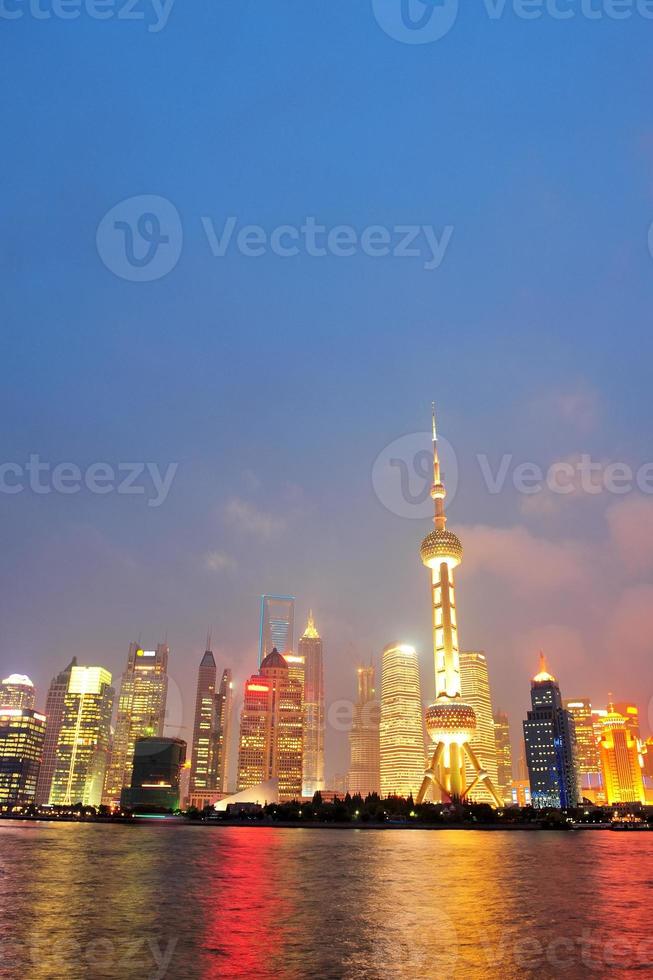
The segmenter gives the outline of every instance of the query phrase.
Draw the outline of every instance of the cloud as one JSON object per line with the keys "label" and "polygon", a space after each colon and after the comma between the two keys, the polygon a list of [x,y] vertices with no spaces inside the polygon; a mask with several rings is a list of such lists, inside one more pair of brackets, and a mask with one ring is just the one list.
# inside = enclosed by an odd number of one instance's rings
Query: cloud
{"label": "cloud", "polygon": [[[525,665],[530,677],[536,673],[538,666],[538,655],[540,650],[544,651],[550,671],[560,679],[563,689],[568,687],[564,679],[586,665],[586,652],[581,632],[577,629],[558,623],[549,623],[533,627],[515,637],[514,642],[516,658],[518,662]],[[572,696],[584,696],[584,692],[577,692]]]}
{"label": "cloud", "polygon": [[628,572],[635,574],[653,570],[653,499],[634,495],[620,501],[609,508],[606,515],[612,544],[619,558]]}
{"label": "cloud", "polygon": [[571,425],[579,431],[585,433],[590,431],[595,427],[600,415],[600,401],[598,392],[585,381],[580,381],[573,387],[562,389],[554,389],[548,392],[542,397],[535,400],[533,407],[538,414]]}
{"label": "cloud", "polygon": [[482,573],[501,578],[516,592],[523,594],[551,592],[582,584],[587,578],[581,548],[574,543],[557,543],[537,537],[523,527],[499,528],[478,525],[463,529],[461,533],[465,548],[465,564],[468,574]]}
{"label": "cloud", "polygon": [[[610,661],[614,673],[610,683],[617,687],[623,688],[628,684],[632,692],[629,696],[634,695],[633,684],[639,692],[639,702],[645,702],[651,711],[653,690],[641,686],[645,677],[650,677],[650,666],[653,653],[653,585],[644,584],[630,587],[624,591],[616,601],[610,615],[606,633],[607,646]],[[648,718],[653,723],[653,714]]]}
{"label": "cloud", "polygon": [[550,517],[560,513],[568,502],[589,501],[608,492],[610,462],[606,460],[594,460],[588,453],[575,453],[552,462],[543,474],[542,485],[537,493],[521,493],[519,504],[521,513],[528,517]]}
{"label": "cloud", "polygon": [[268,540],[279,536],[285,530],[285,520],[259,510],[247,502],[239,498],[232,498],[225,506],[224,512],[226,520],[237,529],[264,540]]}
{"label": "cloud", "polygon": [[233,567],[235,564],[234,560],[228,554],[223,551],[217,550],[212,550],[205,555],[205,565],[206,569],[212,572],[221,572]]}

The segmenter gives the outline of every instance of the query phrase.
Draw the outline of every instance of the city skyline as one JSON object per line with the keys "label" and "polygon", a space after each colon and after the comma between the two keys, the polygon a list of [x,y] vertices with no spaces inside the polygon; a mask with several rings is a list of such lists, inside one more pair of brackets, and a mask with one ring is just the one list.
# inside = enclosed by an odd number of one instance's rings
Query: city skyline
{"label": "city skyline", "polygon": [[[216,769],[210,789],[199,785],[191,789],[198,800],[203,794],[225,793],[234,787],[237,762],[237,736],[238,718],[243,702],[243,694],[237,683],[231,680],[231,668],[225,667],[221,672],[222,678],[218,691],[214,690],[218,671],[212,651],[206,651],[199,672],[210,656],[213,677],[209,691],[211,707],[205,709],[214,720],[215,726],[212,737],[219,746],[215,759],[220,772]],[[609,694],[602,700],[598,698],[593,707],[589,699],[565,698],[564,706],[569,708],[576,723],[578,745],[579,779],[588,773],[585,783],[579,782],[579,787],[583,786],[590,798],[600,803],[603,798],[602,785],[592,778],[600,773],[599,748],[603,721],[612,703],[618,712],[623,712],[626,727],[644,744],[646,740],[646,722],[642,730],[638,706],[633,699],[617,701]],[[29,677],[16,672],[0,682],[0,688],[10,692],[6,699],[8,705],[22,703],[27,692],[26,703],[42,710],[50,704],[53,722],[46,730],[44,760],[38,782],[47,781],[46,789],[37,790],[37,801],[46,802],[49,794],[48,788],[54,763],[58,715],[73,663],[62,674],[54,675],[47,698],[41,697]],[[513,758],[519,758],[521,751],[521,736],[514,731],[521,728],[521,715],[517,719],[509,718],[510,752]],[[304,676],[304,657],[284,655],[292,672],[299,678]],[[327,767],[323,789],[338,771],[338,764],[332,755],[326,753]],[[179,716],[177,720],[163,725],[165,736],[175,737],[187,727],[178,724]],[[420,679],[421,696],[423,707],[428,705],[429,699],[423,688],[422,674],[424,669],[423,658],[415,651]],[[501,697],[492,686],[490,697],[492,714],[496,713]],[[326,693],[326,706],[347,704],[348,699],[333,699]],[[309,637],[319,637],[309,610]],[[223,732],[219,720],[219,710],[226,710],[227,723]],[[479,657],[478,652],[461,651],[461,660]],[[189,764],[196,742],[191,736],[188,741]],[[354,698],[349,702],[352,722],[356,715],[356,702]],[[130,657],[140,649],[140,645],[133,642],[130,646]],[[107,764],[107,777],[115,759],[110,752]],[[483,704],[487,701],[487,679],[480,685],[485,688],[482,697]],[[159,644],[156,650],[164,650],[167,657],[171,649],[165,644]],[[591,755],[594,761],[591,767],[582,763]],[[349,728],[343,729],[341,720],[338,724],[349,740]],[[473,798],[485,800],[485,793],[476,793]],[[384,651],[380,651],[377,660],[382,663]],[[585,733],[591,730],[594,744],[588,744],[592,737]],[[119,711],[119,699],[116,698],[115,710]],[[495,763],[489,767],[492,776]],[[645,755],[646,762],[650,767],[650,759]],[[104,802],[110,802],[106,792]],[[648,739],[653,750],[653,739]],[[356,670],[352,668],[351,681]],[[327,720],[326,733],[330,727]],[[349,760],[344,769],[349,768]],[[11,694],[14,687],[17,693]]]}

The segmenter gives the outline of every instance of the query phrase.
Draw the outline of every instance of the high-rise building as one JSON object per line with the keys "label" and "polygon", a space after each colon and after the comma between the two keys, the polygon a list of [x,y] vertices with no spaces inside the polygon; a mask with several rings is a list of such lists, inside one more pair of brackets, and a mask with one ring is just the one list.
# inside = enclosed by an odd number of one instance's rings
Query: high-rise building
{"label": "high-rise building", "polygon": [[380,784],[382,797],[396,796],[407,797],[417,794],[424,773],[425,755],[424,731],[418,658],[415,649],[410,645],[399,643],[391,643],[384,648],[382,656],[382,674],[380,728]]}
{"label": "high-rise building", "polygon": [[[437,801],[463,800],[483,782],[496,806],[504,805],[487,772],[482,766],[470,744],[478,727],[474,707],[462,697],[454,571],[462,561],[463,551],[459,538],[445,527],[447,522],[444,503],[446,492],[441,476],[435,416],[433,408],[432,431],[433,457],[433,482],[430,493],[434,503],[434,529],[422,541],[420,552],[422,563],[429,569],[430,577],[436,700],[426,710],[426,726],[433,745],[433,753],[420,788],[417,802],[423,802],[428,795]],[[471,764],[474,777],[470,785],[467,779],[467,763]]]}
{"label": "high-rise building", "polygon": [[544,655],[540,653],[540,668],[531,683],[531,696],[532,708],[523,724],[526,755],[533,806],[538,808],[553,807],[575,807],[579,801],[574,724],[571,713],[564,708],[558,683],[555,677],[549,672]]}
{"label": "high-rise building", "polygon": [[29,677],[25,675],[14,673],[5,678],[0,684],[0,707],[5,708],[29,708],[33,709],[35,706],[35,695],[33,683]]}
{"label": "high-rise building", "polygon": [[564,699],[564,707],[570,714],[574,721],[576,740],[576,755],[577,769],[580,777],[589,774],[593,775],[600,772],[600,757],[591,702],[588,698]]}
{"label": "high-rise building", "polygon": [[305,666],[304,681],[304,726],[303,795],[312,797],[315,792],[325,790],[325,706],[322,640],[315,625],[311,610],[308,619],[307,626],[299,642],[299,655],[303,657]]}
{"label": "high-rise building", "polygon": [[576,739],[576,758],[580,800],[586,799],[600,806],[606,802],[600,759],[599,743],[601,731],[597,729],[597,721],[589,698],[564,699],[564,706],[573,719]]}
{"label": "high-rise building", "polygon": [[275,648],[282,652],[291,652],[294,648],[294,610],[295,596],[261,595],[259,638],[259,667],[268,650]]}
{"label": "high-rise building", "polygon": [[115,731],[109,765],[106,776],[103,797],[104,804],[114,807],[119,807],[122,789],[130,786],[135,744],[138,739],[150,736],[163,736],[164,727],[168,679],[167,670],[169,651],[167,644],[158,644],[155,650],[144,650],[139,643],[132,642],[129,648],[127,664],[122,676]]}
{"label": "high-rise building", "polygon": [[38,773],[35,802],[40,805],[47,804],[50,798],[52,779],[54,774],[59,736],[63,715],[65,699],[68,689],[72,668],[77,665],[77,660],[74,656],[66,668],[52,679],[47,695],[45,713],[47,720],[41,765]]}
{"label": "high-rise building", "polygon": [[498,710],[494,715],[494,727],[497,763],[497,789],[505,804],[512,804],[512,786],[513,780],[512,749],[510,735],[509,718],[505,712]]}
{"label": "high-rise building", "polygon": [[227,793],[230,775],[229,770],[229,755],[231,740],[233,700],[233,687],[232,672],[230,668],[224,668],[222,675],[220,685],[216,696],[215,723],[215,757],[216,787],[220,793]]}
{"label": "high-rise building", "polygon": [[186,755],[186,742],[178,738],[150,737],[137,738],[135,745],[130,787],[124,788],[121,793],[121,806],[127,808],[149,808],[173,810],[178,809],[180,804],[180,778]]}
{"label": "high-rise building", "polygon": [[374,666],[359,666],[357,671],[358,691],[357,701],[353,710],[352,726],[349,734],[350,752],[350,765],[348,775],[348,789],[351,794],[360,794],[363,798],[372,793],[380,794],[380,703],[376,697]]}
{"label": "high-rise building", "polygon": [[0,808],[10,805],[23,805],[34,803],[39,766],[41,761],[45,734],[46,722],[45,716],[28,707],[0,707]]}
{"label": "high-rise building", "polygon": [[303,693],[301,682],[290,676],[288,664],[275,647],[262,662],[258,674],[253,675],[245,684],[244,701],[240,722],[238,765],[238,792],[242,791],[278,778],[278,795],[281,802],[300,798],[302,789],[303,723],[302,707]]}
{"label": "high-rise building", "polygon": [[191,795],[214,791],[216,787],[215,766],[215,704],[217,673],[215,660],[208,639],[207,649],[202,658],[198,672],[191,762],[190,791]]}
{"label": "high-rise building", "polygon": [[[461,695],[464,701],[473,707],[476,715],[476,729],[469,743],[483,770],[487,772],[493,785],[498,787],[498,773],[497,752],[487,659],[483,651],[460,651]],[[479,782],[468,792],[468,798],[473,801],[494,804],[495,800],[484,782]],[[467,759],[466,772],[467,780],[471,784],[475,776],[475,770]]]}
{"label": "high-rise building", "polygon": [[115,693],[111,685],[111,674],[105,668],[96,666],[72,666],[67,691],[65,697],[50,795],[50,803],[64,805],[82,804],[97,807],[101,802],[108,760],[111,720]]}
{"label": "high-rise building", "polygon": [[611,703],[602,722],[602,737],[600,743],[600,755],[606,796],[608,804],[635,802],[645,803],[646,800],[639,754],[639,744],[627,722],[627,718],[616,711],[616,706]]}
{"label": "high-rise building", "polygon": [[626,727],[637,741],[641,741],[641,735],[639,719],[639,710],[637,705],[627,701],[614,702],[614,711],[621,715],[625,719]]}

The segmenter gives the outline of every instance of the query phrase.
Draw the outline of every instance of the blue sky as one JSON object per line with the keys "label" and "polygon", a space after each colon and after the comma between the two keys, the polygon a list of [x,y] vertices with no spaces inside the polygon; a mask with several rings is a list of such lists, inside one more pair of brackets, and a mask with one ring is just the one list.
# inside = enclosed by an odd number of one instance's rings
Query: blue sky
{"label": "blue sky", "polygon": [[[300,620],[311,604],[325,638],[329,700],[352,694],[355,664],[397,637],[414,641],[422,654],[425,699],[431,695],[428,590],[417,550],[429,521],[402,519],[382,505],[372,487],[373,460],[395,438],[427,429],[431,398],[438,400],[441,430],[455,448],[461,476],[449,519],[472,549],[460,577],[462,643],[488,649],[496,701],[509,708],[515,729],[527,706],[529,677],[538,646],[545,646],[568,694],[639,696],[645,714],[653,691],[650,657],[653,529],[649,494],[546,496],[528,505],[510,482],[499,494],[488,494],[475,454],[547,466],[582,453],[639,467],[651,458],[650,364],[653,263],[647,240],[653,216],[650,19],[521,19],[510,9],[493,21],[481,2],[465,6],[449,34],[434,43],[402,44],[383,31],[368,1],[177,3],[164,29],[152,33],[148,21],[36,18],[28,12],[2,24],[3,121],[2,202],[2,456],[20,465],[33,453],[52,464],[145,461],[179,464],[171,490],[161,507],[148,507],[145,495],[0,493],[4,549],[0,586],[0,666],[31,673],[41,689],[72,653],[120,672],[133,636],[155,643],[167,628],[188,725],[196,661],[211,623],[219,662],[232,664],[240,680],[255,665],[259,592],[295,592]],[[201,219],[221,228],[230,215],[244,225],[300,227],[310,215],[327,228],[414,225],[454,229],[440,268],[425,271],[423,257],[247,256],[234,247],[214,258]],[[164,197],[179,213],[183,235],[178,263],[168,274],[152,282],[126,281],[102,263],[95,237],[104,215],[120,202],[144,195]],[[345,738],[331,732],[329,771],[346,766]]]}

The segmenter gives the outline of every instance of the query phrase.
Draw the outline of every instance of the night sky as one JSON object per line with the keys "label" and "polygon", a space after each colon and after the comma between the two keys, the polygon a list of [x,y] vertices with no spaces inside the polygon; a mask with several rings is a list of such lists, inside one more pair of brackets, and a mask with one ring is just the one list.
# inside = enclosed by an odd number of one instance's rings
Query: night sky
{"label": "night sky", "polygon": [[[425,701],[433,695],[428,574],[419,561],[419,543],[429,529],[429,503],[409,503],[427,485],[422,473],[433,398],[437,403],[449,500],[448,518],[467,549],[457,582],[462,646],[487,650],[495,704],[509,710],[515,742],[541,647],[568,697],[636,699],[646,720],[653,691],[653,472],[651,389],[653,262],[648,242],[653,213],[652,22],[634,12],[629,19],[521,19],[511,7],[493,20],[481,2],[465,6],[449,33],[433,43],[404,44],[382,29],[368,0],[177,1],[159,32],[151,6],[140,0],[145,20],[37,18],[28,12],[2,25],[3,54],[1,459],[4,489],[33,454],[50,466],[136,463],[179,467],[160,507],[146,475],[136,480],[146,493],[1,492],[0,671],[29,673],[43,705],[49,678],[73,656],[121,673],[132,638],[151,646],[168,634],[171,674],[186,727],[192,725],[196,668],[211,626],[218,666],[231,665],[239,684],[256,666],[259,594],[295,593],[300,627],[311,605],[324,640],[328,702],[354,696],[355,666],[398,638],[420,650]],[[418,256],[310,254],[247,254],[234,240],[244,226],[301,228],[309,217],[327,228],[381,226],[396,245],[398,226],[426,226],[447,245],[436,269],[421,234]],[[102,218],[121,201],[145,195],[166,198],[179,218],[167,247],[180,253],[171,271],[149,282],[112,271]],[[514,470],[526,462],[546,470],[562,460],[570,466],[556,473],[570,493],[519,493]],[[347,736],[331,729],[327,737],[327,772],[347,768]],[[225,255],[214,256],[205,228],[220,234],[230,216],[238,223]],[[598,467],[599,493],[581,486],[577,467],[585,453]],[[614,485],[613,461],[640,472],[640,486]],[[507,456],[505,485],[491,493],[487,478]],[[380,483],[373,484],[374,461],[394,441]],[[376,0],[380,21],[392,0]]]}

